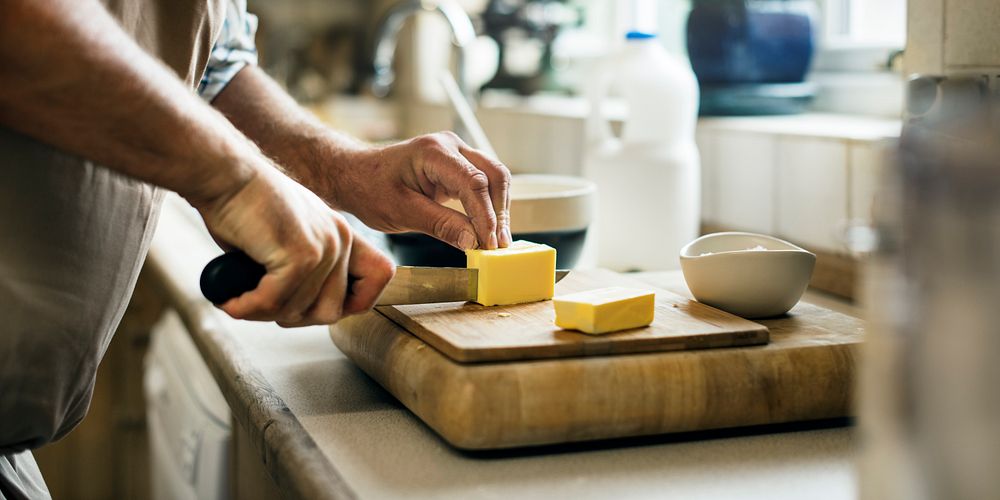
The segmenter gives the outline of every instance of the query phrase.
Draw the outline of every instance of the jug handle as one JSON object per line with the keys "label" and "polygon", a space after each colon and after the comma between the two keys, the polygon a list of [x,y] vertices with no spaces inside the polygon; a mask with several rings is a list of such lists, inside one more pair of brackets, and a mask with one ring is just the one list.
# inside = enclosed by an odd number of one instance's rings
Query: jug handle
{"label": "jug handle", "polygon": [[604,59],[595,66],[590,83],[587,87],[586,94],[589,107],[585,131],[588,144],[594,146],[604,144],[615,138],[612,132],[610,121],[604,116],[602,104],[612,89],[614,70],[617,65],[613,60]]}

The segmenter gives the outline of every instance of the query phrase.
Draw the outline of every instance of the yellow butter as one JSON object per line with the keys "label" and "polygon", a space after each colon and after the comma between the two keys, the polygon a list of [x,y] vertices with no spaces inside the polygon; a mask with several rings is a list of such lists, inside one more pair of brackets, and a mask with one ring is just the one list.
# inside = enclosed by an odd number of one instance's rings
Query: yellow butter
{"label": "yellow butter", "polygon": [[590,334],[600,334],[646,326],[653,322],[655,295],[653,291],[620,287],[610,287],[554,297],[553,301],[556,317],[555,322],[560,328],[577,330]]}
{"label": "yellow butter", "polygon": [[491,250],[467,250],[467,267],[479,269],[477,302],[486,306],[515,304],[551,299],[554,292],[556,252],[552,247],[525,241],[515,241],[507,248]]}

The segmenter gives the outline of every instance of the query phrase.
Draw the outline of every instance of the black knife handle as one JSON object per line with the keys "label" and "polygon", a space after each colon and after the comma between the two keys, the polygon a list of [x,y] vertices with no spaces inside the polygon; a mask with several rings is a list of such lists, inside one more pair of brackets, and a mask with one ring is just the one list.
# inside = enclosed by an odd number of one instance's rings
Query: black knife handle
{"label": "black knife handle", "polygon": [[221,304],[244,293],[255,289],[266,273],[266,268],[252,259],[243,252],[237,250],[220,255],[209,262],[201,273],[200,282],[201,291],[206,298],[214,304]]}

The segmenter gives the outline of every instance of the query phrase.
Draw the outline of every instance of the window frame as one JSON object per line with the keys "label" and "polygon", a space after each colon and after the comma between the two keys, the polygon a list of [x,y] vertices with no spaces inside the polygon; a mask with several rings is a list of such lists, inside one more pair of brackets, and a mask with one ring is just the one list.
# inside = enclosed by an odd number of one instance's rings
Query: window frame
{"label": "window frame", "polygon": [[831,35],[832,27],[839,22],[842,33],[851,29],[843,23],[850,23],[846,19],[850,15],[831,11],[834,7],[848,5],[854,2],[872,0],[818,0],[819,11],[817,41],[817,48],[810,73],[806,78],[818,86],[818,94],[813,109],[817,111],[857,115],[866,115],[896,118],[901,117],[904,97],[904,82],[897,65],[893,64],[895,58],[905,47],[905,39],[897,43],[885,40],[874,41],[853,39],[849,36]]}
{"label": "window frame", "polygon": [[[820,72],[852,72],[865,73],[890,71],[890,59],[897,53],[905,48],[905,39],[895,42],[884,40],[859,40],[843,32],[851,30],[849,18],[850,14],[835,11],[836,7],[848,8],[855,2],[868,0],[817,0],[819,9],[818,42],[813,69]],[[838,24],[842,27],[836,35],[832,33],[834,24]]]}

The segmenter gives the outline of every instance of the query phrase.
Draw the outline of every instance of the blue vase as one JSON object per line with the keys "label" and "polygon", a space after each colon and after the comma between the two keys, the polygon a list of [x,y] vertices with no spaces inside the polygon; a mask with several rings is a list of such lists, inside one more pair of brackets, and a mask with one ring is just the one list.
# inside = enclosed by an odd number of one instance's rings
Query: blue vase
{"label": "blue vase", "polygon": [[701,85],[796,83],[803,81],[810,65],[815,46],[815,3],[810,0],[693,0],[693,6],[687,22],[687,47],[692,67]]}

